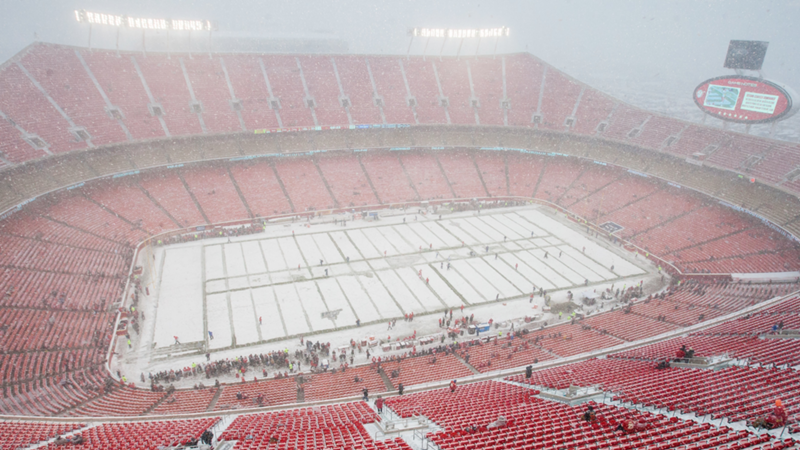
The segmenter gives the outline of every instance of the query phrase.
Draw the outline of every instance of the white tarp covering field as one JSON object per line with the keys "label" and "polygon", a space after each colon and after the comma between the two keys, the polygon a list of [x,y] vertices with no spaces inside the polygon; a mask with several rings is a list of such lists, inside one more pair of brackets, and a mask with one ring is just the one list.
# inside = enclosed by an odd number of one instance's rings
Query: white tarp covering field
{"label": "white tarp covering field", "polygon": [[411,215],[389,217],[377,222],[350,221],[346,227],[340,224],[317,224],[310,227],[274,225],[264,233],[227,240],[217,239],[168,247],[159,252],[161,266],[158,284],[156,322],[151,337],[157,348],[171,345],[176,334],[182,343],[204,341],[211,350],[351,327],[358,319],[363,324],[386,321],[412,313],[418,315],[448,309],[527,299],[534,289],[579,289],[646,273],[644,269],[538,208],[518,208],[477,213],[468,212],[420,220]]}

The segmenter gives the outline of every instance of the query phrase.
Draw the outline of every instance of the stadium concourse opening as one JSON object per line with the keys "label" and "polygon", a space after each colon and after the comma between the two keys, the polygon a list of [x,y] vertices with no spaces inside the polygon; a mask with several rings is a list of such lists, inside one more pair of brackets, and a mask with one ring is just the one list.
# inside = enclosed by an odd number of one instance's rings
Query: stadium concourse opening
{"label": "stadium concourse opening", "polygon": [[[503,450],[800,450],[800,145],[773,137],[798,138],[792,87],[762,78],[761,64],[769,74],[794,73],[780,41],[746,41],[764,51],[725,64],[737,74],[688,83],[686,102],[673,108],[669,77],[696,71],[672,68],[662,40],[626,47],[626,57],[659,76],[633,97],[636,106],[609,95],[618,79],[633,87],[635,71],[608,71],[607,33],[665,29],[648,14],[615,23],[590,7],[549,14],[562,3],[535,6],[512,2],[504,17],[461,3],[445,13],[470,15],[446,27],[399,11],[372,36],[360,35],[356,54],[328,26],[368,30],[350,20],[377,9],[372,2],[356,15],[305,2],[301,14],[284,14],[282,3],[264,9],[225,7],[240,16],[218,21],[198,0],[163,11],[128,5],[132,11],[70,10],[70,25],[88,33],[77,42],[53,20],[47,27],[66,36],[60,43],[23,42],[0,68],[0,450],[76,448],[82,450]],[[769,18],[705,5],[701,15],[684,1],[667,28],[681,30],[702,15],[703,44],[721,42],[707,17],[723,18],[726,26],[743,15],[754,28],[783,23],[785,7],[771,3]],[[584,47],[603,59],[583,81],[528,52],[526,41],[542,46],[570,45],[568,60],[577,62]],[[584,11],[604,32],[563,33],[537,23],[543,16],[559,29],[581,17]],[[16,42],[31,32],[15,17],[0,30]],[[659,57],[657,66],[645,65],[639,47]],[[386,38],[399,30],[404,45],[390,47]],[[703,108],[703,123],[682,107]],[[258,21],[260,34],[254,32],[242,16]],[[700,47],[691,59],[710,60]],[[531,47],[551,57],[559,50]]]}

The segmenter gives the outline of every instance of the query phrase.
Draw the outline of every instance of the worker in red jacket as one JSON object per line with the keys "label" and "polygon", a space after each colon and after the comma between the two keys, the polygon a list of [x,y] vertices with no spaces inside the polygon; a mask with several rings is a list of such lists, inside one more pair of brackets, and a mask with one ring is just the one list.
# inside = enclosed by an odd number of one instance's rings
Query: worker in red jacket
{"label": "worker in red jacket", "polygon": [[686,356],[686,347],[684,343],[681,348],[680,347],[676,353],[676,356],[679,361],[683,360]]}
{"label": "worker in red jacket", "polygon": [[382,410],[384,402],[384,401],[381,396],[378,396],[375,402],[376,407],[379,414],[382,414]]}
{"label": "worker in red jacket", "polygon": [[450,386],[450,392],[453,393],[455,392],[456,388],[456,380],[452,380],[450,383],[449,388]]}

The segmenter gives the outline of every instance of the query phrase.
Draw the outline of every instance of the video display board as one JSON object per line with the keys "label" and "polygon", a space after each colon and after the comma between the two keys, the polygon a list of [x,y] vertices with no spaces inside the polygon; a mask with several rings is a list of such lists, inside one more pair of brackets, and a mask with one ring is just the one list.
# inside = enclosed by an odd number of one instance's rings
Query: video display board
{"label": "video display board", "polygon": [[739,76],[723,76],[704,81],[694,90],[694,101],[704,112],[717,118],[724,120],[741,123],[761,123],[779,120],[791,111],[793,104],[793,100],[790,94],[780,86],[770,81],[751,77]]}

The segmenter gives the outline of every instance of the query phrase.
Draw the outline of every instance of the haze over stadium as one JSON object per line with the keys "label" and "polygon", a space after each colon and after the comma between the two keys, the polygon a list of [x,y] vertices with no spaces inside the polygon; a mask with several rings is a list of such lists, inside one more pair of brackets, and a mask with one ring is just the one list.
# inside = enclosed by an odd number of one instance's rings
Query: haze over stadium
{"label": "haze over stadium", "polygon": [[0,2],[0,449],[365,449],[650,449],[779,450],[800,448],[800,146],[796,2],[362,2]]}

